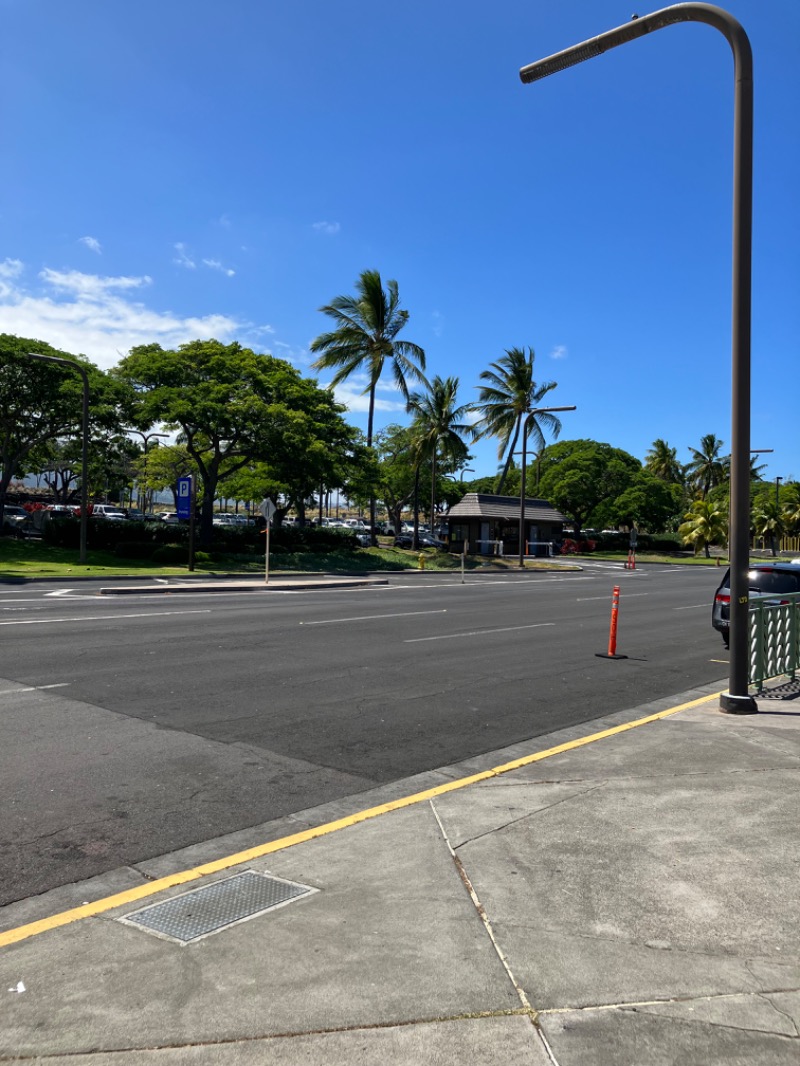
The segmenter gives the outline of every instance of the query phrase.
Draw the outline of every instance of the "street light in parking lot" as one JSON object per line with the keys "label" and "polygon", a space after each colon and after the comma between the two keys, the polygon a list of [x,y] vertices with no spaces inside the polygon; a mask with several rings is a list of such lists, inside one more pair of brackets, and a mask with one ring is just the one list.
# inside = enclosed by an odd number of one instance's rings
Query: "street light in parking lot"
{"label": "street light in parking lot", "polygon": [[88,499],[88,448],[89,426],[89,397],[88,374],[87,369],[76,361],[64,358],[35,353],[27,352],[25,356],[32,359],[62,365],[74,370],[81,375],[83,387],[82,412],[81,473],[81,505],[79,543],[79,564],[86,564],[87,546]]}
{"label": "street light in parking lot", "polygon": [[[127,432],[135,434],[142,437],[143,443],[143,462],[145,482],[147,478],[147,467],[148,447],[150,439],[159,438],[169,439],[169,434],[158,432],[151,432],[147,433],[131,428]],[[145,486],[144,497],[144,511],[147,512],[152,505],[152,498],[148,507],[148,490]]]}
{"label": "street light in parking lot", "polygon": [[732,49],[734,64],[734,129],[732,347],[732,416],[730,558],[730,658],[729,691],[720,695],[720,710],[727,713],[756,714],[759,708],[749,693],[748,621],[749,605],[749,505],[751,277],[752,237],[753,72],[751,44],[741,24],[725,10],[708,3],[693,2],[676,4],[644,16],[634,16],[630,22],[522,68],[519,75],[524,84],[533,82],[599,55],[605,51],[671,25],[691,21],[702,22],[722,32]]}

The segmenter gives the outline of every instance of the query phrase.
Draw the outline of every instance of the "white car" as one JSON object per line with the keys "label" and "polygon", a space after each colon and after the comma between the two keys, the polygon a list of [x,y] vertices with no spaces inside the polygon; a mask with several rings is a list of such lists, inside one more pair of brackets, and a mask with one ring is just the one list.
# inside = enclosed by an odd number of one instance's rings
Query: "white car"
{"label": "white car", "polygon": [[117,521],[127,521],[127,515],[114,506],[105,504],[95,504],[91,511],[91,517],[107,519]]}

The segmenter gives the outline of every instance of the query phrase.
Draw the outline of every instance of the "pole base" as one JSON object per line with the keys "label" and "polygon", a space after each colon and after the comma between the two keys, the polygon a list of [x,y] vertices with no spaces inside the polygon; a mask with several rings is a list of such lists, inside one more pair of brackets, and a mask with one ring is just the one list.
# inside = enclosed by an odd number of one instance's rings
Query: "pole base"
{"label": "pole base", "polygon": [[719,710],[723,713],[732,714],[755,714],[759,713],[757,704],[754,698],[748,695],[744,696],[735,696],[725,691],[725,693],[720,694]]}
{"label": "pole base", "polygon": [[626,655],[619,654],[599,653],[595,653],[596,657],[600,657],[610,659],[619,660],[626,659],[629,657]]}

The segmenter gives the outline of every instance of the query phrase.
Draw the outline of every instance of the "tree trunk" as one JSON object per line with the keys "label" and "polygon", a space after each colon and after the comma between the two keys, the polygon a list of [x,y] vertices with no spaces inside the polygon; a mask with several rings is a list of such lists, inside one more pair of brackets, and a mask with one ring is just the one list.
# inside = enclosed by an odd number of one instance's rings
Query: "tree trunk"
{"label": "tree trunk", "polygon": [[516,447],[519,435],[522,418],[526,416],[524,412],[519,415],[515,429],[513,438],[510,444],[505,464],[497,489],[497,494],[502,495],[503,489],[513,457],[514,451]]}
{"label": "tree trunk", "polygon": [[431,501],[430,518],[431,535],[435,537],[435,525],[436,503],[435,493],[436,481],[436,452],[435,448],[432,457]]}
{"label": "tree trunk", "polygon": [[418,463],[415,470],[414,497],[413,529],[412,550],[418,550],[419,546],[419,491],[420,467]]}
{"label": "tree trunk", "polygon": [[[369,405],[367,435],[367,447],[372,450],[373,444],[373,429],[376,386],[377,382],[373,382],[370,388],[369,397]],[[369,505],[370,509],[370,542],[372,546],[377,546],[377,540],[374,532],[376,524],[376,503],[374,486],[371,484]]]}

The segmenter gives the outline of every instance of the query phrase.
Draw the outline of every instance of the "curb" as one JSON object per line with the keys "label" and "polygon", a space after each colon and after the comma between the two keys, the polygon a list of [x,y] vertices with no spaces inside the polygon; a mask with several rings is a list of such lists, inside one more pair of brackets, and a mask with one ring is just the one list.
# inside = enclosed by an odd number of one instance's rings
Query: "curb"
{"label": "curb", "polygon": [[341,580],[325,578],[327,579],[304,581],[281,581],[280,583],[268,584],[264,582],[254,583],[223,582],[216,584],[209,583],[188,585],[164,585],[141,587],[108,587],[98,589],[100,596],[151,595],[264,591],[297,591],[319,589],[346,589],[350,588],[388,585],[388,579],[345,579]]}

